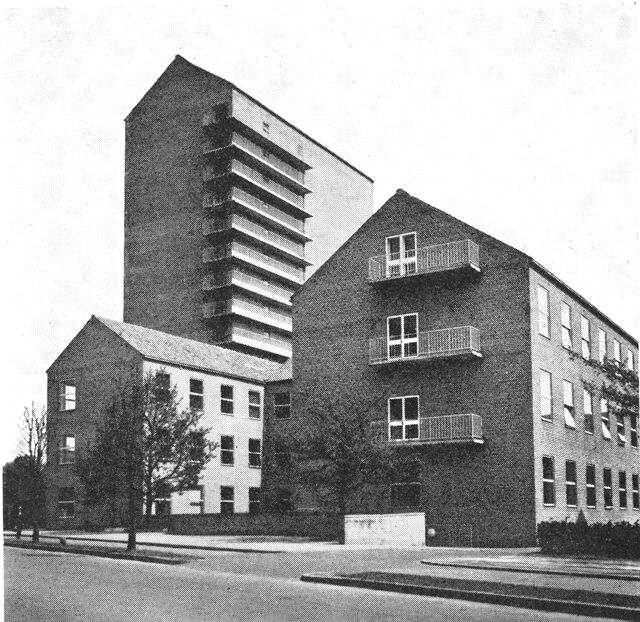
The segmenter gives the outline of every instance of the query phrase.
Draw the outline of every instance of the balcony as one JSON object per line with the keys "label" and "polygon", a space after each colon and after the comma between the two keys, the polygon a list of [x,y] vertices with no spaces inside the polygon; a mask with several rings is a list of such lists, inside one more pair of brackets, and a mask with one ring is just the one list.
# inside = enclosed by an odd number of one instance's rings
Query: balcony
{"label": "balcony", "polygon": [[268,352],[284,357],[290,357],[292,349],[291,342],[288,340],[238,327],[233,327],[218,344],[228,344],[233,343]]}
{"label": "balcony", "polygon": [[292,328],[292,320],[291,316],[265,305],[261,305],[253,301],[242,298],[231,298],[231,299],[203,304],[203,317],[206,319],[228,315],[236,315],[278,328],[284,331],[291,332]]}
{"label": "balcony", "polygon": [[426,361],[452,358],[481,357],[479,330],[471,325],[444,329],[420,332],[412,337],[410,336],[398,341],[390,341],[385,337],[371,338],[369,344],[369,365],[389,364],[401,362]]}
{"label": "balcony", "polygon": [[463,240],[425,247],[400,253],[382,255],[369,258],[369,282],[376,283],[402,278],[448,271],[466,269],[479,273],[480,269],[478,245],[470,240]]}
{"label": "balcony", "polygon": [[233,269],[223,275],[215,274],[208,274],[203,277],[202,288],[205,292],[224,287],[235,286],[244,290],[284,305],[291,308],[291,297],[294,291],[277,285],[264,279],[261,279],[236,269]]}
{"label": "balcony", "polygon": [[220,261],[233,258],[243,261],[260,270],[277,276],[297,285],[301,285],[304,281],[304,269],[286,263],[237,242],[233,242],[229,244],[221,246],[214,246],[203,249],[202,256],[203,263],[208,263]]}
{"label": "balcony", "polygon": [[417,438],[396,439],[391,437],[391,427],[397,428],[399,434],[402,430],[402,425],[391,426],[385,421],[375,421],[375,428],[381,439],[398,446],[431,444],[465,443],[484,444],[482,416],[475,414],[455,414],[449,415],[420,418]]}

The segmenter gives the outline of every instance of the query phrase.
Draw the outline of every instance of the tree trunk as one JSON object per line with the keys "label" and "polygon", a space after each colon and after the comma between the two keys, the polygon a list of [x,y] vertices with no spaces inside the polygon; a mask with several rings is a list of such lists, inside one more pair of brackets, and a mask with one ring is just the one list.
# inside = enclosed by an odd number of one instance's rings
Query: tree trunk
{"label": "tree trunk", "polygon": [[129,486],[128,505],[128,536],[127,551],[136,551],[136,523],[137,513],[136,492],[133,486]]}
{"label": "tree trunk", "polygon": [[39,543],[40,539],[40,530],[37,519],[34,519],[33,523],[32,542],[35,543]]}

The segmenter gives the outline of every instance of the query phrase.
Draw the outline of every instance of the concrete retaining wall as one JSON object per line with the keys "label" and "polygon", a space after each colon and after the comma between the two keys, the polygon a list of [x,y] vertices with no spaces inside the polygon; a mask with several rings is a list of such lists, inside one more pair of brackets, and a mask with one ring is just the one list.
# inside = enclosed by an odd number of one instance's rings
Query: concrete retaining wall
{"label": "concrete retaining wall", "polygon": [[408,546],[425,546],[425,513],[403,513],[401,514],[366,514],[348,515],[344,516],[345,544],[373,544],[387,546],[397,545]]}

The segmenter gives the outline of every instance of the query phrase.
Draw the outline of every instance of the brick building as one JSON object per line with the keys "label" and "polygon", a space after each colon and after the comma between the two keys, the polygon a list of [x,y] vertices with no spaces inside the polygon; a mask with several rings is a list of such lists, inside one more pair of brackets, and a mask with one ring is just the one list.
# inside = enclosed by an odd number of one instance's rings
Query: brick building
{"label": "brick building", "polygon": [[281,360],[291,355],[291,295],[304,280],[306,267],[321,265],[356,227],[372,213],[372,179],[234,85],[177,56],[126,118],[125,186],[124,321]]}
{"label": "brick building", "polygon": [[[550,519],[576,518],[581,509],[589,521],[640,519],[638,480],[640,468],[636,420],[614,420],[598,391],[590,392],[589,383],[601,384],[595,372],[579,357],[613,358],[637,371],[637,341],[595,307],[527,255],[399,190],[300,288],[294,297],[293,377],[290,406],[267,421],[275,436],[285,434],[291,426],[304,425],[308,394],[330,403],[345,398],[378,404],[373,422],[385,440],[415,459],[413,472],[400,474],[391,487],[372,486],[351,503],[350,512],[382,512],[414,509],[426,512],[427,522],[448,542],[472,544],[533,544],[537,522]],[[278,494],[308,508],[320,503],[301,481],[293,485],[291,474],[282,468]],[[285,400],[287,383],[284,377],[277,388],[280,403]],[[275,396],[268,401],[276,410]]]}
{"label": "brick building", "polygon": [[[82,526],[87,519],[92,520],[91,510],[82,504],[83,493],[74,468],[76,452],[86,451],[101,423],[106,407],[126,380],[140,380],[149,373],[163,374],[168,385],[177,388],[181,408],[193,407],[203,411],[201,425],[211,429],[211,439],[219,445],[212,460],[206,465],[201,475],[199,488],[173,494],[167,499],[157,501],[155,510],[174,514],[254,512],[260,510],[264,387],[270,376],[279,372],[281,365],[276,362],[146,328],[93,316],[48,369],[48,467],[47,514],[49,527],[74,528]],[[102,507],[97,516],[118,522],[119,516],[106,517]]]}

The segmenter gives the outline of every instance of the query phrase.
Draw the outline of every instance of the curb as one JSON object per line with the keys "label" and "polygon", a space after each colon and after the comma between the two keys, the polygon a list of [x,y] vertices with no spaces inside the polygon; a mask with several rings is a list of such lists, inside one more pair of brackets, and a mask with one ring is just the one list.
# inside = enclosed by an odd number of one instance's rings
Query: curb
{"label": "curb", "polygon": [[61,552],[73,554],[115,559],[123,559],[129,561],[133,561],[171,565],[179,565],[185,563],[190,560],[185,560],[140,554],[134,556],[123,551],[115,551],[111,552],[103,550],[77,549],[72,548],[61,545],[56,545],[9,542],[5,541],[3,546],[28,550],[40,550],[52,552]]}
{"label": "curb", "polygon": [[[541,598],[525,595],[509,594],[480,590],[467,590],[454,587],[449,588],[402,583],[396,583],[326,574],[304,574],[300,580],[304,582],[326,584],[350,587],[354,587],[416,595],[463,600],[492,604],[497,604],[529,609],[577,614],[603,618],[612,618],[624,620],[638,620],[640,616],[640,609],[597,603],[556,599]],[[455,586],[456,581],[451,579],[451,584]]]}
{"label": "curb", "polygon": [[461,562],[447,562],[441,561],[421,560],[421,564],[443,567],[461,568],[479,570],[492,570],[506,572],[515,572],[533,574],[544,574],[570,576],[581,578],[592,578],[631,581],[640,582],[640,575],[608,574],[597,572],[591,573],[576,571],[568,571],[549,569],[550,570],[533,569],[511,566],[501,566],[473,564]]}

